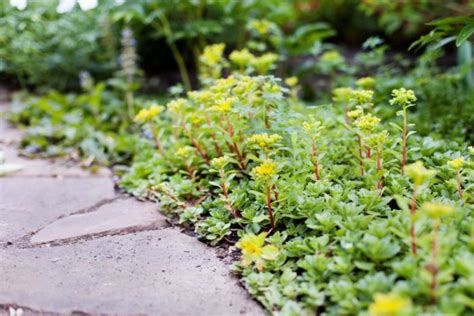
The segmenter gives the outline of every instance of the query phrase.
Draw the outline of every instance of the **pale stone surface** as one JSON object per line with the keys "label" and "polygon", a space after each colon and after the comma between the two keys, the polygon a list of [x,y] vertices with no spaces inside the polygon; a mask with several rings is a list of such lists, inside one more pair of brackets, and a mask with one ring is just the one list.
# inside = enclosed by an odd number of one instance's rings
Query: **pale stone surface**
{"label": "pale stone surface", "polygon": [[18,155],[16,148],[10,146],[0,145],[0,151],[4,152],[6,162],[12,164],[18,164],[23,166],[23,169],[9,175],[10,177],[19,176],[42,177],[81,177],[85,178],[98,177],[111,177],[111,171],[106,168],[99,168],[97,172],[93,173],[74,165],[68,165],[64,162],[57,160],[53,161],[42,159],[29,159]]}
{"label": "pale stone surface", "polygon": [[0,303],[13,303],[38,311],[50,311],[69,314],[73,311],[96,314],[196,315],[264,315],[262,308],[249,298],[235,277],[231,276],[228,267],[216,258],[214,250],[194,238],[181,233],[174,229],[166,229],[143,232],[121,236],[111,236],[65,246],[28,249],[12,249],[0,250]]}
{"label": "pale stone surface", "polygon": [[92,178],[88,179],[66,178],[53,178],[2,177],[0,181],[0,243],[13,240],[44,227],[59,217],[91,207],[95,204],[115,197],[113,182],[108,178]]}
{"label": "pale stone surface", "polygon": [[158,212],[155,203],[147,202],[140,202],[132,198],[116,200],[98,207],[96,211],[68,216],[60,219],[47,226],[32,236],[31,241],[32,244],[38,244],[98,234],[126,229],[158,228],[167,226],[166,218]]}

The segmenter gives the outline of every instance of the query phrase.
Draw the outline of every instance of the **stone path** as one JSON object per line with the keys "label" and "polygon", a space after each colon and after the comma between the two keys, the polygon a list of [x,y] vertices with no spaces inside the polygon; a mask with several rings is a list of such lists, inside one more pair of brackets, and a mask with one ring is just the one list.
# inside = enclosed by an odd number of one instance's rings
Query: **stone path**
{"label": "stone path", "polygon": [[[155,204],[136,201],[115,191],[110,172],[105,169],[95,174],[91,174],[77,167],[44,160],[29,160],[18,156],[16,149],[21,133],[0,119],[0,151],[4,151],[8,163],[22,164],[23,170],[0,178],[0,315],[82,315],[86,314],[211,315],[264,315],[262,308],[250,299],[235,277],[229,271],[229,266],[217,258],[216,251],[168,224],[165,217],[158,212]],[[6,102],[0,99],[0,112],[6,109]]]}

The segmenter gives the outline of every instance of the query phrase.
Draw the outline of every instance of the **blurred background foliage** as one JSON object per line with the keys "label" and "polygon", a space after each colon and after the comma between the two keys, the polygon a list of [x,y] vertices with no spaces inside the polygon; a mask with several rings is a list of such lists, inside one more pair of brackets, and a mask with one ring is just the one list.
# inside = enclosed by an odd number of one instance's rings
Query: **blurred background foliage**
{"label": "blurred background foliage", "polygon": [[[96,79],[108,78],[117,68],[120,32],[126,26],[131,28],[136,38],[140,65],[148,78],[154,78],[149,84],[164,88],[181,81],[189,80],[195,84],[199,56],[206,44],[222,42],[227,43],[227,49],[241,48],[257,37],[249,26],[249,21],[269,21],[274,31],[269,41],[274,45],[273,49],[283,56],[302,56],[319,52],[321,40],[334,44],[342,44],[347,48],[358,48],[368,37],[375,36],[383,38],[385,44],[398,51],[405,51],[411,43],[431,29],[426,23],[436,18],[469,13],[474,9],[474,2],[469,0],[285,0],[139,0],[130,1],[101,0],[96,8],[83,11],[77,3],[69,12],[58,13],[59,0],[29,1],[27,6],[22,10],[12,6],[8,0],[2,0],[0,7],[0,74],[5,79],[13,80],[24,87],[43,87],[64,90],[77,89],[79,85],[78,74],[82,71],[89,71]],[[256,41],[253,48],[264,50],[269,48]]]}

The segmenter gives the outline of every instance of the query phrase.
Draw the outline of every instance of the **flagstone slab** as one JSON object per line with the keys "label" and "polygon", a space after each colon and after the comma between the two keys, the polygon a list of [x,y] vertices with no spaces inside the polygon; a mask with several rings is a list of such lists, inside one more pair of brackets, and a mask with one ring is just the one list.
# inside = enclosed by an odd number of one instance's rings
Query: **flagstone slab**
{"label": "flagstone slab", "polygon": [[133,230],[162,228],[167,226],[166,217],[157,211],[156,203],[146,202],[140,202],[132,198],[126,198],[124,199],[118,199],[99,207],[94,211],[85,213],[72,215],[61,218],[42,229],[32,236],[31,241],[32,245],[64,240],[73,239],[88,236],[92,236],[109,232],[113,233],[128,229]]}
{"label": "flagstone slab", "polygon": [[116,197],[112,180],[108,178],[91,178],[87,179],[77,178],[39,178],[17,177],[1,177],[0,182],[0,244],[10,241],[36,231],[55,221],[60,217],[92,207],[97,204]]}
{"label": "flagstone slab", "polygon": [[8,175],[11,177],[25,176],[32,177],[75,177],[80,178],[103,177],[110,177],[112,174],[110,170],[102,167],[93,173],[74,164],[58,160],[36,159],[31,159],[20,156],[17,150],[14,146],[10,146],[0,145],[0,151],[3,151],[5,156],[5,161],[10,164],[14,164],[21,165],[23,168],[19,171]]}
{"label": "flagstone slab", "polygon": [[40,313],[46,311],[69,315],[74,311],[78,314],[83,313],[117,315],[187,315],[200,316],[264,315],[262,308],[250,298],[223,262],[216,258],[215,250],[172,227],[159,230],[146,231],[125,235],[108,236],[92,240],[60,246],[22,249],[12,248],[0,250],[0,306],[20,306]]}

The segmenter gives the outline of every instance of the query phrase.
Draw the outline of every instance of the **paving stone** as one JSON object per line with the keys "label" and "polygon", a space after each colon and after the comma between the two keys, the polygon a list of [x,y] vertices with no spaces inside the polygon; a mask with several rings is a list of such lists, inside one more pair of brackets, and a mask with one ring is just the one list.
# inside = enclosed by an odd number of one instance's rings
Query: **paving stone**
{"label": "paving stone", "polygon": [[101,201],[115,197],[113,182],[107,178],[93,178],[89,179],[75,178],[52,178],[2,177],[0,181],[0,243],[13,240],[44,227],[63,215],[67,215],[92,206]]}
{"label": "paving stone", "polygon": [[60,219],[47,226],[32,236],[31,241],[32,244],[38,244],[104,233],[117,231],[125,229],[139,229],[165,227],[167,226],[166,217],[157,211],[156,203],[146,202],[140,202],[132,198],[115,200],[100,207],[94,211],[80,214],[71,215]]}
{"label": "paving stone", "polygon": [[236,278],[230,275],[228,266],[217,259],[213,250],[194,238],[181,233],[177,229],[168,228],[159,230],[142,232],[126,235],[110,236],[84,242],[54,247],[19,249],[11,248],[0,250],[0,304],[15,304],[38,311],[46,311],[69,314],[73,311],[96,314],[194,315],[264,315],[262,309],[248,297],[245,290],[239,286]]}
{"label": "paving stone", "polygon": [[4,152],[6,163],[23,165],[23,169],[17,172],[7,175],[11,177],[21,176],[36,177],[80,177],[84,178],[97,177],[110,177],[112,174],[110,170],[106,168],[99,168],[97,172],[92,173],[75,165],[68,165],[59,161],[40,159],[30,159],[19,156],[16,149],[11,146],[0,145],[0,150]]}

